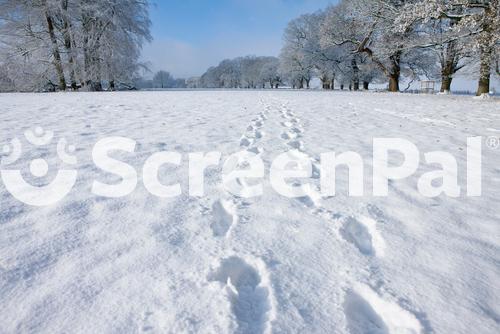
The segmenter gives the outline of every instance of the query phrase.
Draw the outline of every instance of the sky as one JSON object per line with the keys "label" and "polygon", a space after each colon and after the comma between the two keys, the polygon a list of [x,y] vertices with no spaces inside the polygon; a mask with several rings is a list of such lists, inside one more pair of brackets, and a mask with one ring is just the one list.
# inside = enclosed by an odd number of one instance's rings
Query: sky
{"label": "sky", "polygon": [[184,78],[201,75],[211,66],[216,65],[224,59],[247,55],[270,56],[278,56],[282,45],[282,38],[283,32],[288,22],[302,14],[309,13],[325,8],[330,4],[336,3],[336,0],[155,0],[151,12],[153,42],[146,45],[143,50],[143,60],[149,63],[152,71],[167,70],[175,76]]}

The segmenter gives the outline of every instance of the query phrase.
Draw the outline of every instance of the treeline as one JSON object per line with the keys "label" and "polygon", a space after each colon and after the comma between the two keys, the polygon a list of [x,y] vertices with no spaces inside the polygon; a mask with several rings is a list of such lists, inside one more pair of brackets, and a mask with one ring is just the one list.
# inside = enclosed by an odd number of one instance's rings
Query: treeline
{"label": "treeline", "polygon": [[284,45],[279,60],[274,59],[270,67],[265,61],[259,61],[264,57],[249,57],[223,61],[219,66],[210,69],[196,82],[202,87],[250,88],[265,87],[266,77],[271,76],[276,84],[266,86],[286,85],[296,88],[308,88],[313,78],[319,78],[324,89],[349,87],[354,90],[367,89],[371,83],[386,83],[389,91],[400,91],[402,82],[407,83],[406,90],[415,81],[423,78],[440,81],[442,92],[450,91],[454,77],[459,72],[478,79],[477,95],[489,93],[491,77],[499,74],[500,34],[500,11],[499,0],[343,0],[336,4],[316,13],[303,15],[291,21],[284,32]]}
{"label": "treeline", "polygon": [[134,79],[143,66],[139,61],[142,43],[151,40],[148,1],[142,0],[0,0],[0,91],[27,91],[81,89],[92,91],[111,90],[122,88],[132,88]]}
{"label": "treeline", "polygon": [[267,88],[278,88],[282,81],[279,70],[280,62],[278,58],[274,57],[262,57],[248,56],[222,61],[218,66],[209,68],[206,73],[199,78],[190,78],[187,83],[189,88]]}
{"label": "treeline", "polygon": [[134,81],[134,87],[138,89],[172,89],[187,88],[186,80],[182,78],[176,78],[167,71],[162,70],[157,72],[156,72],[152,79],[139,78]]}

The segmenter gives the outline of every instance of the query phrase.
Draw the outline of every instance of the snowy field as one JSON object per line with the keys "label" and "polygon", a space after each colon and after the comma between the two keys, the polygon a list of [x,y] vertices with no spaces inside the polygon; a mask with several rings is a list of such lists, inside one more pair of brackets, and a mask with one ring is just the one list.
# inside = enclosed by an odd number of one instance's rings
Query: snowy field
{"label": "snowy field", "polygon": [[[263,91],[156,92],[55,94],[0,94],[0,145],[8,144],[13,137],[23,138],[24,131],[40,126],[76,146],[78,181],[70,195],[56,205],[38,208],[21,204],[0,184],[0,333],[379,333],[500,333],[500,149],[483,148],[483,195],[479,197],[450,197],[424,198],[417,190],[417,178],[434,167],[423,164],[415,176],[390,183],[390,197],[379,198],[369,195],[373,137],[396,137],[411,140],[422,153],[441,150],[455,155],[459,165],[460,184],[465,190],[466,150],[467,136],[500,136],[500,100],[475,100],[470,97],[393,95],[382,93]],[[187,190],[187,153],[221,151],[225,157],[243,149],[259,153],[268,168],[274,157],[293,148],[307,154],[315,164],[313,180],[307,181],[318,185],[319,154],[331,151],[356,151],[365,157],[366,189],[364,198],[347,197],[347,175],[341,173],[337,197],[321,198],[316,191],[300,199],[287,199],[272,190],[267,177],[263,179],[264,196],[250,199],[237,198],[221,188],[221,167],[207,169],[205,197],[190,197]],[[161,199],[149,194],[140,180],[132,195],[116,199],[99,198],[90,192],[93,180],[112,182],[114,177],[94,166],[91,156],[92,146],[106,136],[126,136],[138,142],[134,153],[119,153],[120,159],[134,166],[139,175],[146,158],[159,151],[176,151],[185,155],[181,167],[162,170],[163,183],[182,182],[183,195],[174,199]],[[49,182],[61,166],[54,146],[27,152],[14,166],[29,178],[29,161],[38,156],[50,162]]]}

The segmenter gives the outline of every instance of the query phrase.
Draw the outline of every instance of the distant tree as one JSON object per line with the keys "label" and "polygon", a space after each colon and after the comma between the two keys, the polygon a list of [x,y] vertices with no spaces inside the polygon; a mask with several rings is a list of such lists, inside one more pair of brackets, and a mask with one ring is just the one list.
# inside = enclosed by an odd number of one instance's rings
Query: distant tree
{"label": "distant tree", "polygon": [[180,78],[178,78],[174,80],[174,83],[172,88],[185,88],[187,87],[186,83],[186,79]]}
{"label": "distant tree", "polygon": [[201,78],[199,77],[193,77],[186,79],[186,86],[187,88],[191,88],[195,89],[197,88],[201,88]]}
{"label": "distant tree", "polygon": [[279,59],[274,57],[266,57],[263,61],[263,63],[260,69],[259,77],[259,81],[262,85],[264,89],[268,83],[270,88],[278,88],[282,83],[282,79],[281,74],[279,69],[280,65]]}
{"label": "distant tree", "polygon": [[161,89],[168,88],[172,88],[175,80],[169,72],[161,70],[156,73],[153,78],[154,88],[163,88]]}
{"label": "distant tree", "polygon": [[311,79],[314,75],[315,66],[314,61],[314,52],[310,49],[311,43],[311,39],[314,33],[313,15],[307,14],[291,21],[285,30],[284,35],[284,45],[282,49],[280,57],[281,63],[281,72],[284,73],[293,88],[309,88]]}
{"label": "distant tree", "polygon": [[232,59],[227,59],[220,62],[218,66],[211,67],[197,81],[188,83],[188,87],[194,85],[205,88],[241,88],[252,89],[261,87],[265,88],[268,83],[272,88],[281,85],[281,76],[279,73],[279,60],[274,57],[267,57],[248,56]]}

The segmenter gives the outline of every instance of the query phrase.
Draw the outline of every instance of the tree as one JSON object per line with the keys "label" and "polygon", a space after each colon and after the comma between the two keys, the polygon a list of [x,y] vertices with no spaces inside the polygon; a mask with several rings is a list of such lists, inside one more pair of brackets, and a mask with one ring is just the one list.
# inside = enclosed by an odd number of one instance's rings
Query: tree
{"label": "tree", "polygon": [[172,88],[174,80],[174,79],[169,72],[165,71],[159,71],[154,75],[153,79],[154,87],[157,88],[163,88],[161,89],[168,88]]}
{"label": "tree", "polygon": [[314,64],[314,56],[315,50],[310,46],[315,43],[312,39],[315,34],[315,24],[314,26],[315,16],[312,14],[306,14],[290,22],[284,32],[284,45],[282,49],[280,57],[281,61],[281,70],[286,76],[293,87],[301,89],[310,87],[310,82],[314,74],[315,67]]}
{"label": "tree", "polygon": [[281,77],[279,71],[279,60],[274,57],[266,57],[248,56],[232,59],[227,59],[220,62],[218,66],[211,67],[202,75],[198,82],[191,82],[187,85],[196,85],[197,87],[212,88],[239,88],[254,89],[258,87],[265,87],[268,82],[271,88],[278,87],[281,82]]}
{"label": "tree", "polygon": [[323,44],[330,46],[347,48],[352,58],[349,59],[354,80],[353,86],[358,87],[359,55],[366,55],[389,80],[389,91],[396,92],[400,90],[400,80],[403,75],[417,76],[422,74],[422,68],[411,62],[415,59],[426,58],[430,63],[429,54],[411,45],[416,33],[411,25],[402,30],[397,30],[395,23],[398,16],[404,9],[404,5],[413,1],[395,0],[355,0],[349,1],[343,0],[339,5],[330,7],[327,11],[325,22],[323,26]]}
{"label": "tree", "polygon": [[259,80],[263,86],[263,89],[268,84],[271,89],[275,88],[277,89],[282,82],[281,73],[280,75],[279,67],[280,63],[278,58],[272,57],[266,57],[263,61],[260,71],[259,76]]}
{"label": "tree", "polygon": [[[84,86],[89,90],[103,90],[103,83],[107,82],[110,89],[114,89],[116,82],[125,85],[130,84],[143,65],[139,63],[140,53],[143,42],[151,39],[149,31],[150,25],[147,0],[106,0],[96,1],[74,0],[1,0],[0,5],[0,52],[4,57],[3,65],[18,90],[38,90],[48,85],[55,86],[64,91],[69,81],[72,90]],[[23,81],[19,80],[15,70],[21,70]]]}
{"label": "tree", "polygon": [[495,66],[495,59],[500,36],[500,15],[499,0],[429,0],[425,2],[418,2],[406,6],[406,11],[401,14],[397,21],[404,28],[414,25],[427,26],[430,36],[423,40],[415,41],[420,47],[431,48],[440,51],[440,58],[442,78],[442,92],[450,89],[453,74],[468,64],[464,59],[470,60],[475,53],[479,63],[479,78],[477,94],[480,95],[489,92],[491,75]]}

